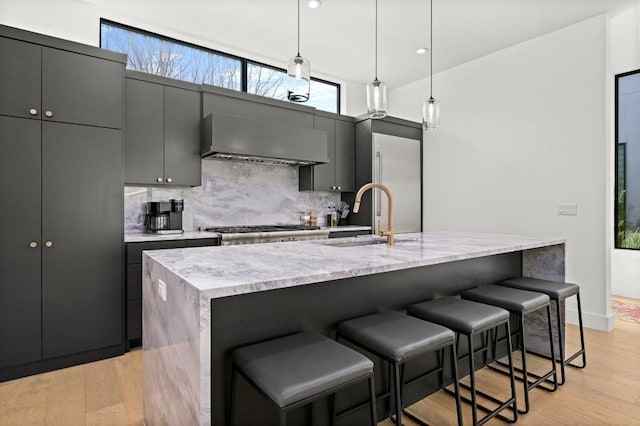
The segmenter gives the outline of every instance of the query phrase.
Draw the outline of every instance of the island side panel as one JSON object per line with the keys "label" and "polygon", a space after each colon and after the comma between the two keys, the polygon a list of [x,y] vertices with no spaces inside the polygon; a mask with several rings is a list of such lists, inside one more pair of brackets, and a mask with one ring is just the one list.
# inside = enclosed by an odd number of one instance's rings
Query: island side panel
{"label": "island side panel", "polygon": [[[203,343],[207,344],[206,349],[201,347],[201,309],[199,292],[144,254],[143,259],[143,370],[144,416],[145,424],[149,425],[210,424],[210,385],[206,379],[206,395],[202,396],[202,363],[209,365],[208,337]],[[167,295],[166,301],[161,298],[159,288],[161,282],[165,283]],[[202,359],[201,349],[205,349],[206,359]]]}
{"label": "island side panel", "polygon": [[[522,251],[522,276],[561,282],[565,281],[565,244],[560,244]],[[538,311],[527,315],[525,326],[526,330],[527,345],[534,352],[550,355],[550,350],[548,340],[548,333],[546,311]],[[559,359],[559,340],[557,335],[556,302],[551,301],[553,333],[555,348],[555,354]],[[565,305],[562,301],[560,305],[560,320],[563,325],[564,331],[565,317]]]}
{"label": "island side panel", "polygon": [[[336,325],[344,320],[376,312],[391,310],[403,310],[408,305],[441,296],[458,294],[463,290],[520,275],[522,268],[520,251],[506,254],[484,257],[312,284],[308,285],[220,298],[211,300],[212,424],[224,424],[225,407],[228,402],[228,388],[230,372],[230,353],[234,348],[303,330],[314,331],[334,338]],[[262,424],[277,424],[277,417],[272,406],[240,378],[237,385],[236,425],[254,425],[257,418]],[[362,386],[340,392],[336,400],[339,410],[367,399],[366,383]],[[405,401],[410,404],[433,392],[439,384],[434,382],[435,378],[430,382],[420,382],[405,389]],[[406,372],[408,378],[434,367],[435,355],[411,363]],[[313,417],[316,425],[329,424],[327,400],[321,400],[314,404]],[[386,384],[386,369],[375,356],[368,354],[376,363],[376,383],[383,388]],[[368,412],[365,408],[342,420],[346,425],[366,421]],[[290,412],[289,418],[292,424],[305,424],[305,410]],[[378,407],[381,421],[387,409],[382,400]]]}

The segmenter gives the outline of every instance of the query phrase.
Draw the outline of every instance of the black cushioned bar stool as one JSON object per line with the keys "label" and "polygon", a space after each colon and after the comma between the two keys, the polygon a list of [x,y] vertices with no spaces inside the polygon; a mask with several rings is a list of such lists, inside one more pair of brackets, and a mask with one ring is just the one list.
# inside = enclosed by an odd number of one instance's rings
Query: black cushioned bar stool
{"label": "black cushioned bar stool", "polygon": [[[504,308],[515,316],[519,324],[520,348],[522,359],[522,368],[518,369],[522,374],[525,408],[519,412],[525,414],[530,410],[529,395],[529,390],[540,385],[548,379],[552,378],[552,389],[542,388],[549,391],[555,391],[558,385],[555,358],[551,318],[550,301],[549,297],[545,294],[495,285],[487,285],[461,292],[461,298]],[[548,336],[551,354],[551,368],[548,372],[536,376],[536,381],[529,382],[529,375],[527,367],[527,349],[525,335],[525,315],[540,309],[546,309],[548,325]]]}
{"label": "black cushioned bar stool", "polygon": [[[492,306],[452,297],[444,297],[408,306],[407,311],[410,315],[445,326],[457,333],[457,344],[460,344],[460,335],[467,336],[468,353],[458,359],[468,358],[469,366],[470,386],[464,386],[470,390],[471,399],[461,398],[466,402],[471,404],[473,425],[481,425],[495,417],[513,424],[518,420],[515,380],[511,351],[511,336],[508,311]],[[509,367],[511,373],[510,378],[511,397],[502,401],[476,388],[475,371],[475,355],[480,351],[475,349],[473,341],[475,336],[482,335],[492,330],[497,330],[501,325],[505,327],[507,339]],[[491,410],[477,403],[477,395],[481,395],[495,403],[497,407]],[[512,409],[513,417],[508,418],[500,413],[508,408]],[[482,350],[486,363],[486,356],[488,349],[486,342]],[[483,417],[478,419],[478,409],[488,413]]]}
{"label": "black cushioned bar stool", "polygon": [[394,311],[373,314],[343,322],[337,327],[337,338],[350,342],[378,356],[389,363],[390,371],[393,371],[393,381],[395,417],[389,416],[397,425],[401,425],[401,415],[403,414],[420,424],[426,424],[420,419],[405,410],[402,401],[404,382],[404,366],[406,362],[432,352],[438,351],[438,367],[411,381],[412,383],[436,373],[440,373],[440,382],[444,381],[443,376],[444,349],[450,348],[452,364],[452,378],[455,384],[456,406],[458,418],[458,424],[462,425],[462,415],[458,389],[457,369],[454,332],[443,326],[425,321]]}
{"label": "black cushioned bar stool", "polygon": [[240,348],[233,351],[232,362],[231,387],[227,419],[229,424],[233,424],[236,373],[240,373],[248,382],[277,407],[280,417],[280,425],[285,425],[287,411],[310,403],[322,397],[330,395],[341,389],[368,379],[369,387],[371,426],[376,424],[376,409],[373,373],[373,362],[361,354],[331,339],[316,333],[303,332]]}
{"label": "black cushioned bar stool", "polygon": [[[576,368],[584,368],[586,365],[586,356],[582,316],[581,303],[578,285],[570,283],[559,282],[533,278],[523,277],[510,279],[497,284],[523,290],[534,291],[546,294],[551,300],[556,302],[556,319],[561,363],[560,366],[561,371],[559,385],[565,384],[565,365],[569,365]],[[566,349],[566,339],[563,324],[561,320],[560,304],[566,299],[576,295],[577,303],[580,339],[580,349],[573,354],[567,357],[565,353]],[[580,356],[582,357],[582,361],[581,365],[572,364],[572,361]]]}

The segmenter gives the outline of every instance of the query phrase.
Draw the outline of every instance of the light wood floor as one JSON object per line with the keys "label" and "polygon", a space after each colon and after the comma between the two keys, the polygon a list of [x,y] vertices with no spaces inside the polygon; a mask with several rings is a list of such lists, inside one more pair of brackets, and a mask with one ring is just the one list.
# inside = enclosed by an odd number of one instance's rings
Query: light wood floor
{"label": "light wood floor", "polygon": [[[142,351],[133,351],[119,357],[7,382],[0,383],[0,425],[65,425],[142,425]],[[608,333],[585,329],[588,367],[584,370],[568,369],[567,383],[555,393],[534,390],[530,392],[532,409],[529,414],[520,417],[518,425],[640,425],[640,324],[618,321],[614,332]],[[410,408],[413,412],[431,420],[434,425],[455,425],[455,411],[452,397],[436,394]],[[479,375],[478,385],[494,389],[507,389],[505,378],[484,368]],[[577,346],[577,327],[569,325],[569,348]],[[470,411],[463,403],[466,424],[470,424]],[[487,424],[504,424],[496,419]],[[406,426],[414,424],[409,420],[405,420]],[[388,421],[380,425],[391,425]]]}

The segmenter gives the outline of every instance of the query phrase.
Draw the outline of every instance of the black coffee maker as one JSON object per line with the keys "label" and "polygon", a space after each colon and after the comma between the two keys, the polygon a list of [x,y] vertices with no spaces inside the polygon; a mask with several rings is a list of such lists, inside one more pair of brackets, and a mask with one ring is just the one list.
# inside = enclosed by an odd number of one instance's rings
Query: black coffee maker
{"label": "black coffee maker", "polygon": [[146,212],[145,220],[146,232],[151,233],[169,234],[172,233],[182,233],[182,214],[184,207],[184,200],[172,199],[168,201],[154,201],[146,203]]}

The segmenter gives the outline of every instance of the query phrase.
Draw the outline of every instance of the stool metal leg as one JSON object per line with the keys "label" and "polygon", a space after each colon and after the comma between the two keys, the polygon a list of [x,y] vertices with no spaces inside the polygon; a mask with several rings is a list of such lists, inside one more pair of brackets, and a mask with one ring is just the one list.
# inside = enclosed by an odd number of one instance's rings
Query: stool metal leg
{"label": "stool metal leg", "polygon": [[565,362],[564,362],[566,354],[565,343],[566,345],[566,338],[563,325],[561,319],[560,300],[556,300],[556,317],[557,321],[558,343],[560,355],[560,368],[561,369],[559,386],[563,385],[565,382]]}
{"label": "stool metal leg", "polygon": [[[576,294],[578,311],[579,327],[580,336],[581,344],[581,349],[569,358],[566,360],[566,364],[572,367],[582,369],[586,367],[586,352],[585,347],[584,332],[582,316],[581,302],[579,293]],[[582,354],[582,365],[577,365],[570,363],[572,361]]]}
{"label": "stool metal leg", "polygon": [[512,423],[517,422],[519,409],[517,407],[516,390],[515,377],[515,373],[513,361],[513,355],[512,353],[513,349],[511,337],[510,323],[508,320],[506,323],[507,344],[508,355],[509,373],[512,399],[513,403],[513,411],[514,417]]}
{"label": "stool metal leg", "polygon": [[371,426],[377,426],[377,419],[376,406],[377,402],[375,392],[374,377],[372,373],[368,381],[369,382],[370,404]]}
{"label": "stool metal leg", "polygon": [[457,359],[456,345],[454,343],[451,347],[451,359],[453,374],[453,379],[455,395],[456,403],[456,408],[458,420],[458,426],[462,426],[463,422],[463,416],[460,395],[460,386],[458,382],[459,378],[458,372]]}
{"label": "stool metal leg", "polygon": [[231,375],[230,387],[229,398],[227,416],[227,423],[226,421],[227,426],[233,425],[233,420],[234,414],[235,396],[236,378],[237,374],[236,369],[234,364],[232,362]]}
{"label": "stool metal leg", "polygon": [[395,417],[396,415],[395,422],[396,426],[402,426],[401,417],[402,407],[401,398],[400,367],[398,363],[394,362],[393,364],[394,388],[395,412]]}
{"label": "stool metal leg", "polygon": [[474,358],[473,345],[472,334],[467,334],[469,348],[468,349],[469,356],[470,378],[471,394],[472,416],[473,425],[478,425],[477,410],[476,384],[475,381],[475,371]]}

